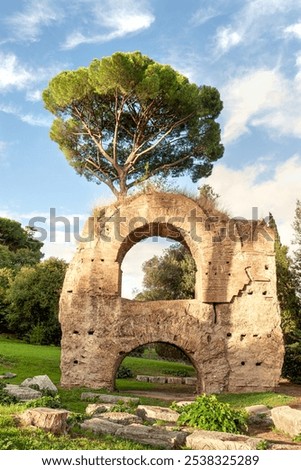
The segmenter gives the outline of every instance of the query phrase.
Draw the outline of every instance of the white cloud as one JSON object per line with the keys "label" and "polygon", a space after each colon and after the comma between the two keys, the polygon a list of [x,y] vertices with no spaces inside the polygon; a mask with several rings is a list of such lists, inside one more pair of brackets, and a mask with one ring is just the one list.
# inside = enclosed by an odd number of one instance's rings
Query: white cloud
{"label": "white cloud", "polygon": [[224,123],[223,140],[225,144],[235,140],[245,133],[250,131],[251,126],[259,126],[264,127],[282,136],[291,136],[301,138],[301,71],[300,73],[301,60],[298,56],[296,62],[297,70],[296,76],[291,79],[286,78],[281,72],[275,69],[265,69],[251,70],[229,82],[221,91],[222,98],[224,102]]}
{"label": "white cloud", "polygon": [[217,10],[216,8],[213,8],[209,6],[206,8],[200,8],[196,11],[191,19],[191,22],[193,26],[197,26],[201,25],[205,23],[211,19],[219,15],[220,14]]}
{"label": "white cloud", "polygon": [[217,46],[220,51],[224,53],[234,46],[238,45],[242,40],[242,38],[241,33],[232,29],[228,27],[224,27],[217,31]]}
{"label": "white cloud", "polygon": [[41,98],[41,92],[35,88],[33,88],[37,83],[41,83],[50,80],[48,79],[60,71],[67,65],[63,64],[56,64],[45,67],[34,68],[25,63],[21,63],[17,56],[12,53],[4,53],[0,51],[0,93],[8,92],[16,89],[19,90],[26,90],[26,98],[31,101],[36,101]]}
{"label": "white cloud", "polygon": [[59,21],[63,18],[63,14],[61,10],[56,7],[49,0],[39,0],[39,2],[32,0],[30,0],[26,5],[23,12],[18,12],[12,16],[6,19],[6,23],[9,25],[11,34],[12,33],[15,38],[24,41],[29,41],[31,42],[36,41],[44,26],[48,26]]}
{"label": "white cloud", "polygon": [[0,102],[0,112],[1,112],[15,116],[23,122],[28,124],[32,126],[45,127],[50,127],[52,121],[50,117],[42,115],[34,115],[30,113],[24,113],[18,108],[12,105],[8,105],[2,104]]}
{"label": "white cloud", "polygon": [[284,31],[285,34],[294,36],[298,38],[299,39],[301,39],[301,23],[295,23],[285,28]]}
{"label": "white cloud", "polygon": [[6,91],[12,88],[23,89],[35,80],[34,76],[33,71],[19,63],[19,61],[15,55],[10,53],[6,54],[0,52],[0,91]]}
{"label": "white cloud", "polygon": [[[101,3],[90,2],[92,8],[94,27],[90,28],[93,32],[86,33],[79,30],[75,31],[68,36],[62,47],[65,49],[71,49],[81,44],[103,43],[114,39],[123,37],[129,34],[137,33],[145,29],[149,28],[155,19],[153,15],[150,11],[145,2],[136,2],[133,0],[126,0],[117,3],[111,0],[107,0]],[[105,32],[98,33],[101,28]]]}
{"label": "white cloud", "polygon": [[280,35],[281,27],[279,30],[279,25],[283,25],[286,17],[293,9],[297,10],[301,4],[300,0],[247,0],[241,3],[241,8],[237,8],[232,18],[232,22],[226,26],[217,30],[215,41],[215,50],[217,57],[227,52],[234,47],[241,43],[248,43],[254,49],[256,40],[264,36],[269,37],[271,34],[274,38]]}
{"label": "white cloud", "polygon": [[48,117],[43,115],[23,114],[19,114],[17,115],[21,120],[21,121],[26,123],[32,126],[43,127],[50,127],[52,122],[52,119]]}
{"label": "white cloud", "polygon": [[6,165],[7,161],[7,157],[6,153],[7,147],[7,142],[0,140],[0,166]]}
{"label": "white cloud", "polygon": [[[266,218],[270,211],[276,220],[282,243],[289,246],[292,240],[293,232],[291,225],[293,221],[295,211],[296,201],[300,196],[301,166],[301,154],[290,157],[287,161],[279,163],[275,165],[272,160],[266,161],[265,165],[258,163],[237,170],[229,168],[223,164],[219,164],[214,167],[212,175],[206,179],[206,183],[210,184],[221,197],[221,205],[231,212],[232,216],[250,219],[255,215],[251,208],[258,208],[258,214],[259,218]],[[269,175],[272,170],[272,176]],[[265,175],[269,177],[264,178]]]}
{"label": "white cloud", "polygon": [[42,96],[42,91],[40,90],[28,90],[26,93],[26,99],[27,101],[36,102],[40,101]]}
{"label": "white cloud", "polygon": [[283,79],[276,71],[270,70],[259,69],[247,73],[241,77],[236,78],[228,83],[225,87],[221,89],[221,95],[224,102],[224,106],[226,122],[224,127],[223,140],[226,143],[233,141],[241,135],[247,132],[252,119],[265,111],[276,108],[281,106],[284,100]]}

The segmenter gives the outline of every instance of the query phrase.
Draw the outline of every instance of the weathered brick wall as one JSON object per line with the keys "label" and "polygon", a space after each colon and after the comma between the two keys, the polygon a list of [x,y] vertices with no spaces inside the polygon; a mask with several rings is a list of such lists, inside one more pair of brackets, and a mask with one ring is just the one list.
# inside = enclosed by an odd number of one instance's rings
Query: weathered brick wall
{"label": "weathered brick wall", "polygon": [[[102,209],[99,218],[90,221],[90,233],[92,239],[81,243],[67,272],[60,302],[60,320],[63,332],[61,366],[62,373],[61,382],[64,386],[114,387],[115,375],[121,361],[132,349],[147,343],[161,341],[170,343],[179,347],[188,355],[197,371],[198,381],[198,390],[208,392],[273,390],[279,380],[283,358],[283,344],[277,298],[273,233],[269,228],[257,221],[234,221],[214,209],[202,208],[198,203],[183,195],[166,193],[150,193],[127,200],[122,206],[112,205]],[[197,266],[195,300],[139,302],[121,298],[121,264],[125,255],[134,244],[152,235],[164,236],[181,242],[190,250]],[[88,222],[83,237],[88,236],[89,226]]]}

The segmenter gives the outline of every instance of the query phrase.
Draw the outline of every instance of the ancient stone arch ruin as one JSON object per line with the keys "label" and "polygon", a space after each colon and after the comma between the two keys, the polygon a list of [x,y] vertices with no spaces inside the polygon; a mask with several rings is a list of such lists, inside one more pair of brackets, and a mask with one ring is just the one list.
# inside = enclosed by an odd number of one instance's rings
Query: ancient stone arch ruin
{"label": "ancient stone arch ruin", "polygon": [[[124,357],[136,347],[153,342],[166,342],[181,348],[190,359],[197,372],[197,391],[208,393],[273,390],[279,381],[283,359],[283,344],[276,290],[274,239],[273,231],[263,222],[257,221],[235,220],[213,208],[203,207],[199,202],[180,194],[153,192],[139,195],[125,200],[123,204],[115,203],[99,210],[97,216],[88,220],[81,242],[67,272],[60,301],[60,320],[62,329],[61,386],[85,386],[94,388],[105,387],[113,390],[117,370]],[[195,261],[197,269],[195,291],[195,300],[151,301],[142,302],[121,298],[121,263],[128,250],[139,241],[154,235],[165,237],[181,242],[188,248]]]}

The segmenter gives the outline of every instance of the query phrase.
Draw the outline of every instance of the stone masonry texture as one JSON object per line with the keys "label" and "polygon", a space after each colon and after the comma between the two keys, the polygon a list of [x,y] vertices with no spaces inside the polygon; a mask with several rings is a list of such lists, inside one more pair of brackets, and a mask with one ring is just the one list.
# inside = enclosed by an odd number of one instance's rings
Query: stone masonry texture
{"label": "stone masonry texture", "polygon": [[[274,233],[263,221],[252,221],[233,219],[213,208],[203,207],[199,202],[181,194],[150,192],[128,198],[122,203],[116,203],[99,209],[87,222],[75,255],[68,268],[60,300],[60,321],[62,329],[61,385],[66,387],[79,386],[114,389],[117,369],[126,355],[139,346],[156,342],[166,342],[176,346],[186,353],[197,372],[197,392],[202,393],[239,392],[274,390],[280,378],[284,351],[276,289]],[[190,252],[196,264],[195,298],[191,300],[159,301],[138,301],[121,298],[122,263],[124,256],[137,242],[152,236],[166,237],[184,244]]]}

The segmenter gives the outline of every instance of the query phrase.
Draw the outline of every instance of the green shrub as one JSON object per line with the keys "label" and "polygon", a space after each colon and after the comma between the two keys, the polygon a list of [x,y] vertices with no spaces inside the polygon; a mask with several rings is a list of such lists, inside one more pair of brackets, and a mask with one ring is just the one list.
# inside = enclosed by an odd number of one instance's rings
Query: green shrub
{"label": "green shrub", "polygon": [[136,403],[132,401],[126,402],[126,403],[121,400],[116,404],[111,409],[112,412],[123,412],[128,413],[135,414],[137,408],[137,404]]}
{"label": "green shrub", "polygon": [[9,395],[5,390],[6,383],[0,383],[0,404],[3,405],[7,405],[14,404],[18,402],[17,398]]}
{"label": "green shrub", "polygon": [[282,370],[282,376],[287,378],[294,383],[301,384],[301,347],[300,340],[294,342],[290,344],[285,344],[285,351],[284,362]]}
{"label": "green shrub", "polygon": [[158,356],[164,360],[175,361],[179,362],[178,361],[186,363],[190,363],[189,359],[188,358],[185,353],[184,353],[177,347],[171,344],[165,343],[156,343],[155,346],[155,350]]}
{"label": "green shrub", "polygon": [[116,378],[120,379],[129,378],[133,378],[134,375],[130,368],[129,368],[125,366],[121,365],[118,370],[117,372],[117,376]]}
{"label": "green shrub", "polygon": [[62,408],[62,404],[59,395],[51,396],[53,395],[46,395],[34,400],[31,400],[25,403],[25,407],[28,408],[41,407],[54,408],[52,409]]}
{"label": "green shrub", "polygon": [[208,395],[204,394],[200,396],[191,404],[180,406],[175,403],[171,404],[171,408],[179,412],[178,424],[186,425],[206,430],[234,433],[238,434],[247,430],[247,421],[248,415],[245,411],[233,409],[228,403],[222,403],[218,401],[215,395]]}
{"label": "green shrub", "polygon": [[180,377],[189,377],[190,375],[188,371],[184,370],[169,369],[165,369],[161,371],[163,374],[168,375]]}

